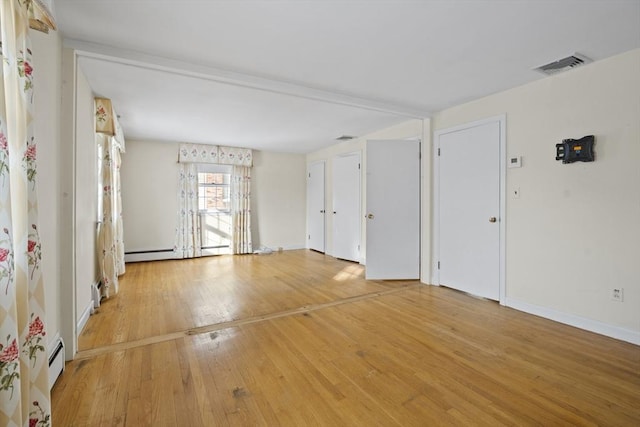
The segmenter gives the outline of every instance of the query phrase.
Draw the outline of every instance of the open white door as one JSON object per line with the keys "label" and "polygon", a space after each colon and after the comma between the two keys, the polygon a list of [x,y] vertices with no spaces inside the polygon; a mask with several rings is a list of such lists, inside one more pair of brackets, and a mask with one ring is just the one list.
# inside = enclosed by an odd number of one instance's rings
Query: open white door
{"label": "open white door", "polygon": [[501,204],[501,177],[504,166],[501,156],[504,123],[498,118],[438,132],[436,138],[437,193],[436,197],[437,269],[438,283],[453,288],[494,300],[499,300],[501,277],[501,230],[504,226]]}
{"label": "open white door", "polygon": [[319,161],[309,165],[307,184],[307,206],[308,248],[314,250],[325,253],[325,161]]}
{"label": "open white door", "polygon": [[420,142],[417,140],[367,141],[366,168],[366,279],[419,279],[420,273]]}
{"label": "open white door", "polygon": [[358,262],[360,261],[361,219],[361,182],[360,153],[352,153],[342,156],[338,156],[333,159],[333,242],[332,255],[337,258]]}

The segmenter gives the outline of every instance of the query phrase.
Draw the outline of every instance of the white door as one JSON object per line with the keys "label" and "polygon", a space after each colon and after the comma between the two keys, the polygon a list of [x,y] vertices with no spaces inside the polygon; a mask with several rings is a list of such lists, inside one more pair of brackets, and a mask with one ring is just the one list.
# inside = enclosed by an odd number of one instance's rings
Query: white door
{"label": "white door", "polygon": [[438,234],[438,249],[439,284],[498,301],[500,294],[500,232],[501,210],[500,202],[501,174],[501,122],[497,119],[490,121],[438,133],[436,141],[438,169],[438,197],[437,202]]}
{"label": "white door", "polygon": [[360,262],[361,218],[361,182],[360,153],[353,153],[342,156],[338,156],[333,159],[333,256],[343,259]]}
{"label": "white door", "polygon": [[366,168],[366,279],[418,279],[420,274],[420,143],[416,140],[399,140],[395,141],[367,141]]}
{"label": "white door", "polygon": [[308,248],[314,250],[325,253],[325,162],[321,161],[310,164],[308,172],[307,185],[307,215],[308,237]]}

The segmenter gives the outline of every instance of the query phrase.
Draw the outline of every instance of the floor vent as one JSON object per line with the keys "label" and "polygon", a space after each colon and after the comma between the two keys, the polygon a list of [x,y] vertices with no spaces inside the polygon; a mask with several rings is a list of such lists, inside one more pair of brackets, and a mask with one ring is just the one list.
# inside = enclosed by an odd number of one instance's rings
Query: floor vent
{"label": "floor vent", "polygon": [[49,362],[49,385],[50,389],[52,388],[58,378],[64,370],[65,366],[65,353],[64,344],[61,338],[57,338],[54,342],[54,344],[50,353]]}
{"label": "floor vent", "polygon": [[547,75],[551,75],[574,68],[592,62],[592,60],[580,54],[575,53],[572,55],[547,64],[541,66],[534,69],[536,71],[538,71]]}

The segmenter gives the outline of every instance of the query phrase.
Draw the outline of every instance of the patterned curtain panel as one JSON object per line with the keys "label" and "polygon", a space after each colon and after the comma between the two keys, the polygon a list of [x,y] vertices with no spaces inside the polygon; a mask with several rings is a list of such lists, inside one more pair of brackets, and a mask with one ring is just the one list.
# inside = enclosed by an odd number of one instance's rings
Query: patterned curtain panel
{"label": "patterned curtain panel", "polygon": [[32,80],[34,73],[28,35],[27,1],[3,0],[0,7],[0,39],[2,46],[2,60],[0,82],[0,426],[50,426],[50,402],[48,378],[48,354],[46,349],[44,291],[41,269],[42,248],[39,240],[36,185],[36,142],[33,136],[32,122],[34,114],[32,102],[34,94]]}
{"label": "patterned curtain panel", "polygon": [[178,197],[179,206],[178,219],[178,224],[176,232],[176,244],[174,248],[177,257],[182,258],[192,258],[202,256],[201,241],[200,218],[198,206],[198,185],[197,166],[193,163],[182,163],[180,166],[179,176]]}
{"label": "patterned curtain panel", "polygon": [[103,148],[102,169],[102,198],[103,202],[102,217],[102,223],[98,231],[97,254],[102,283],[101,292],[103,297],[108,298],[113,293],[117,293],[119,288],[118,276],[124,274],[124,256],[123,231],[121,213],[121,196],[119,170],[120,172],[120,152],[114,138],[97,132],[96,139]]}
{"label": "patterned curtain panel", "polygon": [[231,195],[232,229],[232,252],[235,254],[248,254],[253,252],[252,248],[251,227],[250,194],[251,168],[242,166],[233,166],[232,170],[230,191]]}
{"label": "patterned curtain panel", "polygon": [[180,145],[179,152],[179,163],[194,163],[217,164],[230,165],[245,166],[252,167],[252,150],[245,148],[230,147],[201,144],[189,144],[185,143]]}
{"label": "patterned curtain panel", "polygon": [[121,164],[121,153],[124,152],[123,147],[123,140],[122,145],[118,144],[114,147],[113,162],[114,167],[113,171],[114,189],[113,193],[114,197],[115,233],[115,248],[116,270],[118,276],[123,275],[125,272],[124,233],[122,211],[121,182],[120,176]]}

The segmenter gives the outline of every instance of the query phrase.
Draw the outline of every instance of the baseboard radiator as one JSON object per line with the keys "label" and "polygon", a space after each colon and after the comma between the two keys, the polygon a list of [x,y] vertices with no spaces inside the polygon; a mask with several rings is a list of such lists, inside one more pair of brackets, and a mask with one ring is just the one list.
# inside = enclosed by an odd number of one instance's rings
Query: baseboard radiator
{"label": "baseboard radiator", "polygon": [[65,366],[65,351],[63,339],[59,337],[55,341],[50,352],[49,361],[49,385],[50,389],[52,388],[58,378],[64,370]]}
{"label": "baseboard radiator", "polygon": [[154,250],[145,250],[125,252],[125,262],[132,262],[151,261],[162,260],[175,259],[176,255],[173,249],[158,249]]}

